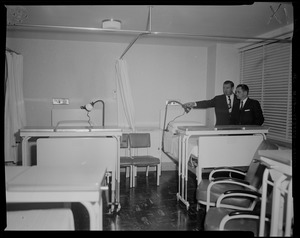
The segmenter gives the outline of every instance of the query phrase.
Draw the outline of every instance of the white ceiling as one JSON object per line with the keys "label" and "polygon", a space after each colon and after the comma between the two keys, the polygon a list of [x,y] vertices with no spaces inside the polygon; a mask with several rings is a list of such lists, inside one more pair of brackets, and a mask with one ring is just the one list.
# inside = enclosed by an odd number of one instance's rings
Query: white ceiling
{"label": "white ceiling", "polygon": [[[293,4],[288,2],[256,2],[251,5],[183,5],[154,5],[151,9],[151,32],[166,32],[190,34],[246,37],[257,37],[285,26],[293,25],[294,18],[293,9]],[[41,6],[6,6],[8,10],[7,18],[10,25],[15,23],[62,26],[98,28],[102,28],[102,20],[114,18],[122,21],[122,30],[134,30],[143,31],[147,30],[149,7],[148,5],[115,5],[111,6],[103,5],[86,5],[50,6],[43,5]],[[17,20],[11,15],[16,11],[21,11],[21,20]],[[281,5],[274,17],[270,17],[279,6],[280,3]]]}

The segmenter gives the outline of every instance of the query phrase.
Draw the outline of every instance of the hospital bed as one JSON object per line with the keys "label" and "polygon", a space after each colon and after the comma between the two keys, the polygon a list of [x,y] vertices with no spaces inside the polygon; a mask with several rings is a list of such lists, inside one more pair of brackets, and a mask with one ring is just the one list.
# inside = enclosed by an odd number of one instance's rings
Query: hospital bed
{"label": "hospital bed", "polygon": [[205,126],[202,122],[198,122],[191,118],[193,120],[173,120],[168,121],[167,125],[163,131],[162,142],[162,152],[174,161],[178,166],[178,176],[179,180],[178,187],[177,199],[182,201],[188,209],[189,203],[187,199],[187,190],[188,170],[196,175],[197,184],[201,183],[203,169],[226,166],[235,167],[240,167],[249,166],[252,158],[261,142],[265,139],[268,132],[268,128],[259,126],[225,126],[211,127]]}
{"label": "hospital bed", "polygon": [[[160,127],[163,131],[162,136],[162,152],[176,164],[178,164],[179,156],[179,140],[178,127],[183,126],[205,126],[205,122],[206,110],[192,110],[188,113],[184,113],[184,110],[181,105],[174,105],[170,104],[169,106],[166,106],[165,110],[160,110]],[[189,157],[196,158],[197,156],[197,137],[193,137],[189,142]],[[196,172],[194,166],[190,166],[189,168],[192,172]]]}
{"label": "hospital bed", "polygon": [[[186,136],[185,140],[186,147],[185,156],[188,160],[187,169],[198,176],[197,170],[199,154],[202,159],[207,149],[211,151],[209,156],[215,155],[213,162],[209,163],[211,168],[218,166],[218,167],[225,163],[223,166],[240,166],[237,164],[243,164],[244,155],[239,155],[239,162],[235,162],[233,152],[236,151],[244,151],[248,158],[247,152],[252,153],[257,148],[256,144],[261,142],[264,137],[264,134],[268,132],[267,128],[261,127],[245,127],[235,126],[209,127],[205,126],[201,123],[193,121],[173,121],[175,122],[170,122],[167,128],[164,132],[163,141],[163,152],[174,162],[178,165],[181,156],[182,144],[181,137]],[[243,141],[247,138],[246,135],[254,135],[261,137],[255,144],[253,149],[251,141]],[[216,150],[213,150],[214,146],[218,145],[223,142],[224,140],[227,149],[220,147]],[[226,154],[222,154],[226,151],[231,155],[231,159],[227,161],[223,159]],[[234,135],[240,137],[235,137],[235,141],[230,137],[232,141],[231,143],[228,138],[223,136]],[[199,152],[199,140],[201,141],[200,145],[201,149]],[[246,159],[246,165],[248,165],[248,159]],[[197,177],[199,183],[201,179]],[[249,137],[255,141],[255,138]],[[239,148],[231,147],[231,145]],[[205,136],[207,138],[201,138]],[[212,141],[209,144],[208,141]],[[203,164],[206,161],[202,161]],[[239,144],[238,139],[240,139]],[[207,146],[203,148],[206,144]]]}
{"label": "hospital bed", "polygon": [[111,180],[111,187],[109,192],[110,196],[109,200],[110,212],[119,211],[121,207],[120,202],[120,153],[120,138],[122,134],[121,128],[109,126],[101,126],[103,118],[100,110],[93,110],[94,118],[92,112],[89,119],[85,111],[81,109],[52,109],[52,126],[40,127],[25,127],[19,130],[22,138],[22,166],[33,165],[31,158],[28,154],[29,150],[28,139],[35,138],[37,147],[36,151],[37,159],[37,165],[51,165],[60,164],[61,166],[84,165],[87,163],[96,163],[95,160],[105,160],[108,173],[108,180]]}
{"label": "hospital bed", "polygon": [[[195,121],[173,121],[168,124],[167,128],[164,132],[163,141],[163,152],[174,162],[178,165],[180,154],[179,156],[180,139],[180,135],[178,131],[179,127],[186,126],[194,126],[205,127],[203,124]],[[194,137],[196,136],[190,138],[188,145],[187,157],[189,158],[188,168],[191,172],[196,174],[196,170],[198,154],[198,137]]]}

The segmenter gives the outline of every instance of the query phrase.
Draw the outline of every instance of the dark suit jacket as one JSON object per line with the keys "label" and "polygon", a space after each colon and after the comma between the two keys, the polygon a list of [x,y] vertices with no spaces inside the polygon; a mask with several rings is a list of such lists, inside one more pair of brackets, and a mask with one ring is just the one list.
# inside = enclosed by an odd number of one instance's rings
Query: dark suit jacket
{"label": "dark suit jacket", "polygon": [[248,98],[244,106],[243,105],[243,109],[239,110],[239,113],[237,114],[235,113],[233,118],[232,119],[234,124],[241,125],[262,125],[264,121],[264,118],[262,110],[259,102],[256,100]]}
{"label": "dark suit jacket", "polygon": [[239,101],[235,94],[234,97],[232,111],[233,112],[229,113],[227,102],[226,95],[222,94],[224,95],[218,95],[214,97],[214,98],[210,100],[204,100],[195,102],[198,104],[193,108],[209,108],[214,107],[215,109],[216,121],[216,125],[230,125],[235,124],[233,120],[232,122],[232,117],[236,119],[238,115],[233,115],[239,113]]}

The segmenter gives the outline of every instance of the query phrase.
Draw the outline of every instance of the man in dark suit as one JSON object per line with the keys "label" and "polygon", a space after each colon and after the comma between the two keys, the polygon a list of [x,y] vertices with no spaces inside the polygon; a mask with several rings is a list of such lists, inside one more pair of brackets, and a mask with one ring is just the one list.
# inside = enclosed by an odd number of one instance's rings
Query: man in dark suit
{"label": "man in dark suit", "polygon": [[264,118],[262,110],[260,104],[257,100],[252,99],[248,97],[249,91],[249,89],[247,85],[243,84],[239,84],[236,88],[236,95],[237,97],[240,101],[239,113],[237,114],[235,113],[232,118],[233,123],[239,125],[262,125],[264,121]]}
{"label": "man in dark suit", "polygon": [[194,102],[185,103],[184,105],[185,107],[194,108],[201,108],[201,109],[214,107],[215,109],[216,121],[216,125],[230,125],[235,124],[232,118],[236,118],[238,117],[239,109],[239,101],[236,96],[233,92],[234,87],[234,83],[228,80],[223,83],[223,93],[224,94],[215,96],[213,99],[209,100],[205,100]]}

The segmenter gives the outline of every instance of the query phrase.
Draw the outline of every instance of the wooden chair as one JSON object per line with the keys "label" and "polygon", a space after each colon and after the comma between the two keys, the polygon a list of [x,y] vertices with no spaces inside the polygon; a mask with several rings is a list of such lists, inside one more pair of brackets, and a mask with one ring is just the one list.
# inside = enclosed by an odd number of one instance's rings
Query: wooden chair
{"label": "wooden chair", "polygon": [[[125,168],[126,170],[126,179],[129,175],[130,179],[130,189],[133,185],[133,178],[132,174],[133,166],[133,159],[128,155],[129,153],[129,149],[128,144],[129,146],[128,139],[128,134],[122,134],[120,144],[120,148],[125,150],[125,155],[120,156],[120,168]],[[129,172],[128,174],[128,170],[129,168]]]}
{"label": "wooden chair", "polygon": [[[133,182],[133,187],[135,187],[135,170],[139,167],[146,167],[146,176],[148,176],[149,168],[151,166],[155,166],[156,170],[157,186],[159,186],[160,168],[161,162],[160,164],[160,159],[151,155],[149,155],[148,150],[151,146],[151,142],[150,133],[130,133],[129,136],[129,141],[131,156],[133,160],[132,174]],[[137,153],[133,155],[133,152],[137,152]]]}

